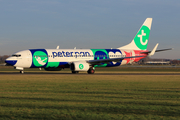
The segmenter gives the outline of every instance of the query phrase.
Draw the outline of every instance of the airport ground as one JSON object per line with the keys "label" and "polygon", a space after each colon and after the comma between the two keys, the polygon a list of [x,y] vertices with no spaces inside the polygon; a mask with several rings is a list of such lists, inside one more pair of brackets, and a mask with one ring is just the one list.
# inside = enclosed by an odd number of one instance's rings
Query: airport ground
{"label": "airport ground", "polygon": [[[97,68],[95,74],[88,75],[84,72],[77,74],[73,74],[67,69],[60,71],[50,72],[44,71],[40,71],[37,69],[26,69],[24,74],[19,74],[19,72],[10,67],[0,67],[0,119],[91,119],[103,119],[107,120],[112,119],[162,119],[160,120],[172,119],[176,120],[180,119],[180,72],[180,68],[167,66],[168,67],[134,67],[124,66],[126,67],[106,68]],[[156,73],[162,73],[160,74],[154,74]]]}

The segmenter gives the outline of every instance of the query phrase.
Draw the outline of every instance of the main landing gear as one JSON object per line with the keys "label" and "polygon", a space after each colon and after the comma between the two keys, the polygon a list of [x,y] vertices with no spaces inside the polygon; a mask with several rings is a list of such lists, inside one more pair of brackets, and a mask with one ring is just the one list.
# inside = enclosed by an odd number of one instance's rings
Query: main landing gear
{"label": "main landing gear", "polygon": [[79,71],[72,71],[73,74],[79,73]]}
{"label": "main landing gear", "polygon": [[93,67],[90,67],[88,71],[86,72],[89,74],[94,74],[95,70],[94,71]]}

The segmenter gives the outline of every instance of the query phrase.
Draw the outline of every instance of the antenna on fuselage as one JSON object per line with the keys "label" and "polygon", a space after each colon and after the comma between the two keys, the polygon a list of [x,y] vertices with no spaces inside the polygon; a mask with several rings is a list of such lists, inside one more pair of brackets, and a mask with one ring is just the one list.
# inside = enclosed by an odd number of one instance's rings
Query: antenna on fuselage
{"label": "antenna on fuselage", "polygon": [[58,45],[56,49],[59,49],[59,47]]}
{"label": "antenna on fuselage", "polygon": [[73,48],[76,49],[76,47]]}

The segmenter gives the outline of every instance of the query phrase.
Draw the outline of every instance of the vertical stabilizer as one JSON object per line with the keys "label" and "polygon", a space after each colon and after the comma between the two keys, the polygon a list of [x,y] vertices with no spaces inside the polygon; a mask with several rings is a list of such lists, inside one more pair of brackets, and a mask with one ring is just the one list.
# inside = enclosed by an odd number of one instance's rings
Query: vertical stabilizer
{"label": "vertical stabilizer", "polygon": [[117,49],[126,49],[141,50],[146,50],[147,48],[149,38],[150,30],[151,30],[152,18],[147,18],[141,27],[132,41],[132,42],[127,45],[124,46]]}

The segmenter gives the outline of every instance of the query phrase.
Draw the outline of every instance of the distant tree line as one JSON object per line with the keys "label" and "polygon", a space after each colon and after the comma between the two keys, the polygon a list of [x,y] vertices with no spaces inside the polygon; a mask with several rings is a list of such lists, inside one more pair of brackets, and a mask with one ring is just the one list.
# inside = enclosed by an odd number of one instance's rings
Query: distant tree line
{"label": "distant tree line", "polygon": [[180,60],[171,60],[171,64],[180,65]]}
{"label": "distant tree line", "polygon": [[10,56],[8,55],[2,55],[4,56],[0,56],[0,63],[4,63],[5,62],[5,58],[6,59]]}

